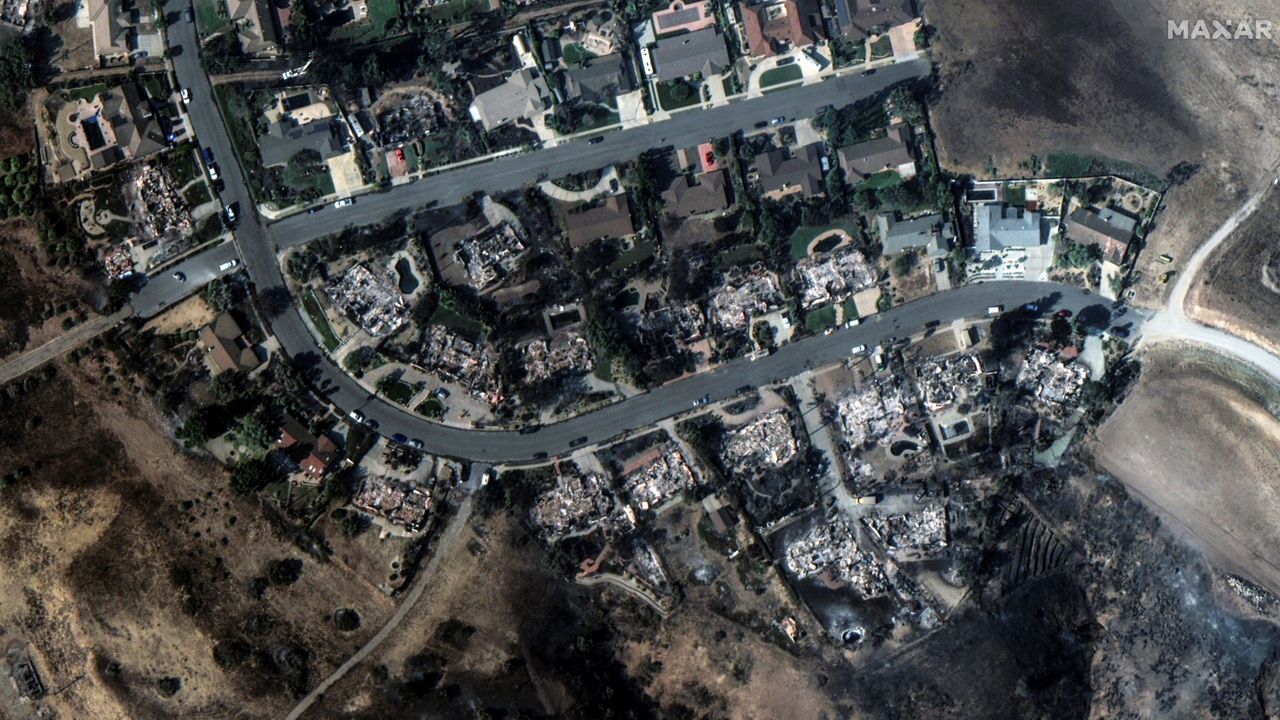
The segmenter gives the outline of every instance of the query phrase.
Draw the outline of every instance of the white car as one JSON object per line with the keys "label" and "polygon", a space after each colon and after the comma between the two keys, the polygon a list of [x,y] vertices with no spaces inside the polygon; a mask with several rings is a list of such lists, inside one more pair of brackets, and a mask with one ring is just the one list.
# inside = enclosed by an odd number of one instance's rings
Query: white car
{"label": "white car", "polygon": [[190,103],[190,93],[188,88],[183,88],[180,93],[183,103]]}
{"label": "white car", "polygon": [[851,350],[851,355],[857,355],[865,352],[866,348],[865,344],[861,344],[854,346]]}
{"label": "white car", "polygon": [[851,328],[860,325],[860,319],[854,318],[845,323],[845,328]]}
{"label": "white car", "polygon": [[238,261],[236,259],[232,259],[222,264],[219,267],[219,272],[225,272],[234,268],[238,265]]}
{"label": "white car", "polygon": [[832,335],[835,329],[834,327],[828,327],[828,328],[824,330],[823,334],[826,336]]}
{"label": "white car", "polygon": [[987,314],[991,316],[998,315],[1004,311],[1004,305],[995,305],[987,308]]}
{"label": "white car", "polygon": [[334,203],[334,208],[342,208],[347,207],[353,205],[355,201],[354,198],[347,198],[345,199],[339,200]]}
{"label": "white car", "polygon": [[357,410],[353,410],[349,412],[349,418],[354,421],[358,423],[364,423],[365,419],[364,415],[361,411]]}
{"label": "white car", "polygon": [[217,166],[212,164],[208,166],[208,172],[210,179],[215,181],[218,180],[220,175]]}

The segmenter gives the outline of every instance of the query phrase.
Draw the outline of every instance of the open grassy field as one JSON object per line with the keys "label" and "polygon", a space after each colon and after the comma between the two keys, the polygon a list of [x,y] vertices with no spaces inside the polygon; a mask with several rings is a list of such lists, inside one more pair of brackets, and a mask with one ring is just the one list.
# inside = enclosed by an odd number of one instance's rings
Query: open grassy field
{"label": "open grassy field", "polygon": [[[43,702],[60,717],[127,718],[150,717],[282,717],[292,703],[292,694],[328,673],[389,617],[393,602],[372,583],[351,573],[340,553],[323,563],[296,549],[257,503],[233,496],[227,488],[227,472],[210,460],[180,453],[166,433],[169,421],[154,411],[141,388],[113,366],[110,354],[101,351],[22,394],[0,417],[0,469],[29,468],[31,473],[0,492],[0,574],[16,581],[0,584],[0,624],[6,641],[26,642],[48,687],[60,690]],[[340,633],[330,620],[338,608],[355,609],[362,628]],[[267,581],[269,565],[282,560],[294,567],[296,580]],[[161,679],[177,678],[175,693],[161,692]],[[360,542],[379,544],[374,533],[367,533]]]}
{"label": "open grassy field", "polygon": [[[1266,177],[1277,156],[1280,121],[1273,111],[1280,85],[1280,65],[1266,59],[1276,54],[1271,41],[1200,42],[1168,38],[1168,19],[1204,17],[1203,4],[1189,0],[1157,0],[1143,5],[1116,0],[1094,0],[1065,4],[1019,0],[1004,4],[959,0],[933,6],[931,20],[940,30],[934,46],[941,62],[941,96],[934,113],[942,163],[948,168],[986,178],[989,162],[1000,175],[1026,174],[1018,164],[1056,154],[1094,155],[1138,165],[1161,177],[1180,162],[1191,177],[1171,192],[1138,264],[1146,279],[1137,287],[1139,303],[1158,304],[1168,289],[1158,284],[1154,258],[1165,252],[1184,258]],[[1229,0],[1214,7],[1217,17],[1264,17],[1272,6],[1260,0]]]}
{"label": "open grassy field", "polygon": [[1212,563],[1255,580],[1273,592],[1280,592],[1280,564],[1272,550],[1280,540],[1280,527],[1274,520],[1280,513],[1280,420],[1271,412],[1280,394],[1248,371],[1204,350],[1163,346],[1147,354],[1139,384],[1111,418],[1099,430],[1092,449],[1099,463],[1167,521],[1170,527],[1206,553]]}
{"label": "open grassy field", "polygon": [[1248,339],[1276,353],[1280,352],[1280,314],[1276,310],[1280,300],[1280,248],[1275,239],[1275,230],[1280,220],[1280,195],[1272,193],[1255,214],[1230,237],[1204,265],[1188,296],[1187,310],[1195,318]]}

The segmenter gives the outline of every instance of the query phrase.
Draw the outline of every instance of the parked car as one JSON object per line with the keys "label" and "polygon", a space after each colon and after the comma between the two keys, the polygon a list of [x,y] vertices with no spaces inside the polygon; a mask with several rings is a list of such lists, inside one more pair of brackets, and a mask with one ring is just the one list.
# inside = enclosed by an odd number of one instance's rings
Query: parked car
{"label": "parked car", "polygon": [[777,125],[786,122],[786,116],[778,116],[769,121],[771,125]]}
{"label": "parked car", "polygon": [[346,198],[345,199],[339,200],[334,203],[334,208],[342,208],[350,206],[355,203],[355,198]]}
{"label": "parked car", "polygon": [[589,139],[589,144],[593,145],[601,143],[605,140],[603,136],[596,136]]}
{"label": "parked car", "polygon": [[865,352],[866,348],[865,344],[861,344],[854,346],[851,350],[851,355],[857,355]]}
{"label": "parked car", "polygon": [[229,205],[225,208],[224,213],[226,221],[229,225],[235,225],[237,221],[237,214],[234,205]]}
{"label": "parked car", "polygon": [[396,433],[392,435],[391,440],[396,443],[401,444],[407,444],[408,438],[401,433]]}
{"label": "parked car", "polygon": [[362,412],[358,410],[353,410],[349,412],[349,418],[354,421],[358,423],[364,423],[366,418]]}
{"label": "parked car", "polygon": [[987,314],[991,316],[998,315],[1004,311],[1003,305],[995,305],[987,308]]}
{"label": "parked car", "polygon": [[845,323],[845,328],[849,328],[857,326],[860,324],[860,319],[855,318],[850,320]]}
{"label": "parked car", "polygon": [[324,209],[324,206],[315,206],[307,209],[307,214],[315,214],[319,212]]}
{"label": "parked car", "polygon": [[214,156],[213,152],[211,148],[206,146],[203,150],[203,156],[206,164],[210,164],[214,162]]}
{"label": "parked car", "polygon": [[190,91],[186,88],[182,88],[180,94],[181,98],[184,103],[190,103]]}
{"label": "parked car", "polygon": [[408,440],[407,445],[415,449],[421,450],[424,446],[423,442],[420,439],[415,438]]}
{"label": "parked car", "polygon": [[221,264],[218,268],[219,272],[225,272],[234,268],[238,265],[238,260],[232,259],[226,262]]}
{"label": "parked car", "polygon": [[186,278],[185,274],[179,271],[173,273],[172,277],[179,282],[185,282]]}
{"label": "parked car", "polygon": [[1072,317],[1072,311],[1067,309],[1063,309],[1056,313],[1056,317],[1064,319]]}
{"label": "parked car", "polygon": [[193,23],[195,17],[193,8],[189,8],[186,10],[185,15],[186,21],[189,23]]}
{"label": "parked car", "polygon": [[208,173],[211,180],[216,181],[220,178],[220,174],[218,168],[216,164],[209,164],[208,167]]}

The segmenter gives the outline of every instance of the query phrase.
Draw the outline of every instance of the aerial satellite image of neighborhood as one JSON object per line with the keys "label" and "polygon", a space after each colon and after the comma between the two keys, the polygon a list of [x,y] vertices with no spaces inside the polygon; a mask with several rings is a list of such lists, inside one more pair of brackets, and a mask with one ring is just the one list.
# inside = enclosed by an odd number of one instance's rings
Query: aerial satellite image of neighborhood
{"label": "aerial satellite image of neighborhood", "polygon": [[1280,718],[1280,87],[1280,3],[1270,0],[101,0],[0,0],[0,718],[7,720],[887,720]]}

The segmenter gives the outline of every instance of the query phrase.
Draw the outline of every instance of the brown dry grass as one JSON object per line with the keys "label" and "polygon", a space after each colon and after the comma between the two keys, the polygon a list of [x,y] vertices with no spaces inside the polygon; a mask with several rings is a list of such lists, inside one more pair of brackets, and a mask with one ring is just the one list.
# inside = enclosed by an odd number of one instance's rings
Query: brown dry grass
{"label": "brown dry grass", "polygon": [[1215,257],[1209,259],[1188,295],[1187,310],[1196,319],[1219,327],[1269,349],[1274,353],[1280,353],[1280,314],[1275,311],[1280,298],[1280,249],[1275,240],[1275,229],[1280,221],[1280,195],[1272,193],[1262,204],[1256,213],[1219,248]]}
{"label": "brown dry grass", "polygon": [[[45,267],[43,253],[39,250],[35,228],[25,220],[0,224],[0,278],[5,278],[0,283],[0,357],[38,346],[62,333],[62,319],[80,310],[87,312],[98,290],[82,278],[78,270],[59,270]],[[71,306],[71,310],[44,317],[46,305],[56,307],[65,303]]]}
{"label": "brown dry grass", "polygon": [[1051,152],[1093,154],[1138,163],[1161,175],[1180,161],[1200,166],[1197,176],[1172,191],[1138,264],[1146,279],[1138,287],[1138,302],[1152,305],[1160,303],[1168,289],[1156,280],[1163,266],[1152,263],[1163,252],[1184,260],[1260,183],[1269,181],[1269,167],[1276,161],[1280,124],[1273,109],[1280,96],[1280,52],[1271,41],[1197,42],[1167,39],[1168,19],[1270,17],[1275,7],[1265,0],[1229,0],[1215,4],[1211,14],[1197,0],[1155,0],[1145,3],[1105,0],[1070,3],[1047,3],[1022,0],[1011,4],[958,0],[930,5],[930,21],[941,29],[937,46],[942,66],[942,98],[934,116],[945,166],[982,176],[989,156],[1004,175],[1026,173],[1016,166],[1034,154],[1045,160]]}
{"label": "brown dry grass", "polygon": [[217,314],[207,303],[201,295],[195,295],[172,306],[160,315],[152,319],[143,327],[143,331],[152,330],[161,335],[172,334],[195,330],[209,324],[216,318]]}
{"label": "brown dry grass", "polygon": [[1280,421],[1266,409],[1274,406],[1276,389],[1222,358],[1200,350],[1162,346],[1147,354],[1139,385],[1097,433],[1092,450],[1099,463],[1192,542],[1223,567],[1254,579],[1274,592],[1280,592],[1280,564],[1275,563],[1274,548],[1280,540],[1280,528],[1274,520],[1280,512]]}
{"label": "brown dry grass", "polygon": [[[257,505],[228,495],[225,471],[210,462],[182,455],[160,429],[167,424],[146,405],[117,402],[80,370],[45,383],[7,408],[0,430],[0,471],[27,464],[34,474],[0,493],[0,576],[20,580],[0,585],[0,627],[29,644],[49,687],[69,687],[46,702],[62,717],[91,718],[185,717],[278,717],[291,705],[278,664],[287,650],[306,652],[311,678],[329,673],[390,615],[392,601],[337,563],[320,563],[304,557],[280,537]],[[261,601],[248,592],[252,579],[264,575],[268,561],[287,558],[303,559],[302,577],[291,586],[269,588]],[[237,669],[223,670],[214,661],[214,645],[227,639],[245,643],[248,656]],[[335,631],[329,617],[338,607],[356,608],[363,620],[362,629],[348,634]],[[179,677],[183,687],[172,699],[159,696],[156,683],[165,676]]]}

